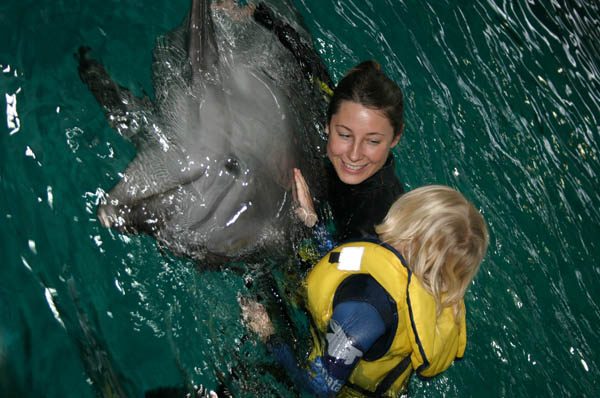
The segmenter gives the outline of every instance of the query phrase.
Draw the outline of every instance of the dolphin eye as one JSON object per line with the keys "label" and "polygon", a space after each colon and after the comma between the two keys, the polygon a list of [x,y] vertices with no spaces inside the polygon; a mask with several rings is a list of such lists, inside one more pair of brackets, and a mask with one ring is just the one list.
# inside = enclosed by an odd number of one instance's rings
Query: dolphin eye
{"label": "dolphin eye", "polygon": [[234,158],[228,158],[224,166],[226,171],[231,174],[235,176],[239,176],[241,172],[240,166],[238,160]]}

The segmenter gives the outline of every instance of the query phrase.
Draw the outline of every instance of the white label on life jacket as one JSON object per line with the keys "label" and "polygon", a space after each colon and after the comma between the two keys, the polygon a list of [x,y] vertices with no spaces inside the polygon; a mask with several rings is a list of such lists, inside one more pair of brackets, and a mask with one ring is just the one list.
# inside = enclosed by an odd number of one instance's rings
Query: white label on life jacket
{"label": "white label on life jacket", "polygon": [[359,271],[361,268],[361,262],[364,251],[364,247],[346,247],[341,250],[338,263],[338,269],[344,271]]}

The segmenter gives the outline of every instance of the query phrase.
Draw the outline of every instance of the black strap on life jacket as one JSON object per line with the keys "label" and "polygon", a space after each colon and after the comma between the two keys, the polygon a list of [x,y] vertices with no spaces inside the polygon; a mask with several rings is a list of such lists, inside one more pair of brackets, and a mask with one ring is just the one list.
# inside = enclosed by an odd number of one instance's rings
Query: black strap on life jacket
{"label": "black strap on life jacket", "polygon": [[378,385],[374,395],[379,396],[384,394],[393,384],[405,371],[409,367],[411,363],[411,359],[410,355],[406,357],[387,374],[384,378]]}
{"label": "black strap on life jacket", "polygon": [[328,262],[331,263],[338,263],[339,261],[340,256],[341,252],[331,252],[329,256]]}
{"label": "black strap on life jacket", "polygon": [[346,382],[346,386],[354,390],[367,397],[371,398],[375,398],[383,396],[391,387],[394,383],[406,370],[410,366],[411,362],[411,358],[410,355],[406,357],[387,374],[378,385],[375,391],[371,391],[354,384],[350,382]]}

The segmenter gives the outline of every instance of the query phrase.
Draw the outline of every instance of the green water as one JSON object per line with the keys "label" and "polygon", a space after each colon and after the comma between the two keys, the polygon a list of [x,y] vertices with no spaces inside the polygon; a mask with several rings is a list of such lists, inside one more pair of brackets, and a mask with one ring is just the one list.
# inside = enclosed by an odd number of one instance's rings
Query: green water
{"label": "green water", "polygon": [[[431,382],[412,381],[412,396],[477,397],[600,396],[599,348],[600,307],[596,295],[600,288],[600,195],[598,187],[600,119],[600,7],[596,1],[375,1],[296,0],[296,4],[335,80],[360,59],[375,58],[402,87],[406,97],[406,131],[398,151],[399,171],[408,189],[435,182],[457,187],[480,208],[490,224],[490,251],[467,297],[469,343],[465,359]],[[100,395],[142,396],[146,389],[189,382],[216,389],[219,377],[230,378],[237,396],[296,396],[279,376],[257,374],[270,367],[261,344],[245,337],[236,300],[237,294],[246,292],[242,278],[235,272],[197,272],[193,263],[161,252],[150,237],[126,236],[101,228],[94,216],[101,189],[111,188],[135,151],[108,126],[97,104],[78,78],[73,54],[81,43],[92,46],[119,83],[139,92],[152,90],[150,75],[151,50],[156,37],[179,24],[188,9],[188,0],[120,1],[6,1],[0,7],[0,85],[5,113],[0,129],[0,221],[1,225],[0,330],[0,396],[90,397]]]}

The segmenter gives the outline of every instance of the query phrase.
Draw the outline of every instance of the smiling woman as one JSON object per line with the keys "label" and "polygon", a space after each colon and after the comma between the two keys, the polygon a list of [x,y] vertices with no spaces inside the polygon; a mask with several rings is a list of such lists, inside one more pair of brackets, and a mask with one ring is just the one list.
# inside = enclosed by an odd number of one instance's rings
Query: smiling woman
{"label": "smiling woman", "polygon": [[395,165],[391,150],[399,141],[404,127],[403,110],[403,95],[401,89],[381,71],[380,65],[373,61],[366,61],[351,69],[335,88],[328,110],[327,130],[328,134],[327,153],[330,163],[328,176],[329,198],[336,228],[337,238],[341,240],[362,237],[375,234],[374,226],[382,220],[393,201],[403,193],[403,188],[395,172]]}

